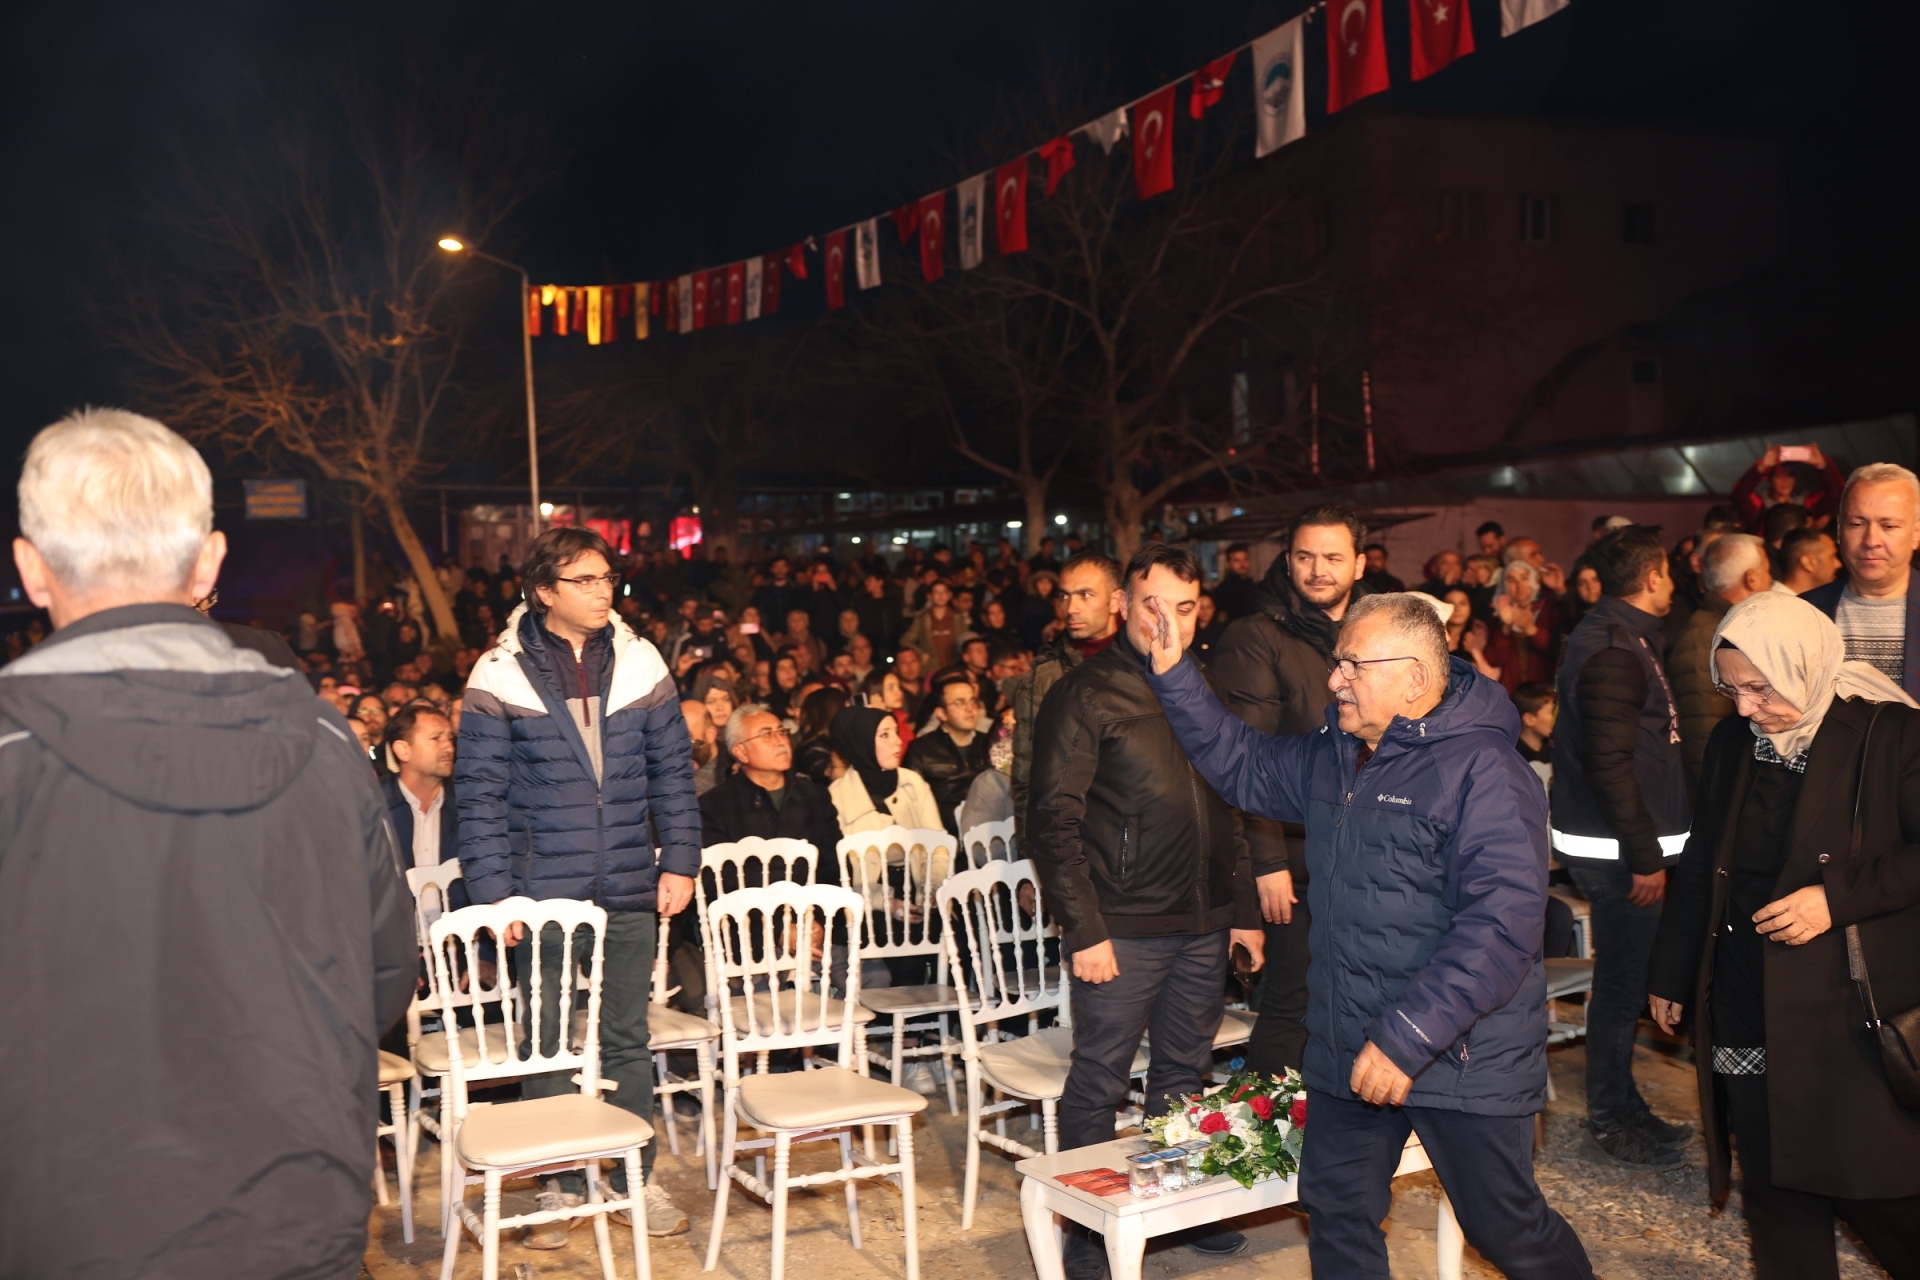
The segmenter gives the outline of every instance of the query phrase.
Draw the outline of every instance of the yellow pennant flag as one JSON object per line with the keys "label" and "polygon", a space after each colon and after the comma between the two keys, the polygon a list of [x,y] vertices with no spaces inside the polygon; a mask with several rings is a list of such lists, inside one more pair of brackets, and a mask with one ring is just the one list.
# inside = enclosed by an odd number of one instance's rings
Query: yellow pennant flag
{"label": "yellow pennant flag", "polygon": [[650,284],[642,282],[635,285],[633,303],[635,318],[635,339],[646,339],[649,335]]}

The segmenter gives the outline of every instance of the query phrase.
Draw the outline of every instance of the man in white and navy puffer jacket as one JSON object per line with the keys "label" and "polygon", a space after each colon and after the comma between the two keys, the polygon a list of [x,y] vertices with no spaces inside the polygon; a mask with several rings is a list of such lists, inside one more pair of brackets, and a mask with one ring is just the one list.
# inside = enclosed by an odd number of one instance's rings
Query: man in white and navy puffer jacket
{"label": "man in white and navy puffer jacket", "polygon": [[[475,666],[466,690],[455,777],[460,810],[459,853],[472,902],[488,904],[513,895],[591,901],[609,912],[601,1020],[602,1074],[620,1086],[607,1100],[650,1120],[653,1088],[647,1015],[657,912],[670,916],[686,906],[701,862],[701,832],[689,740],[672,677],[658,651],[611,613],[618,586],[611,550],[598,534],[577,528],[556,528],[535,539],[521,575],[527,602],[515,610],[498,642]],[[647,1177],[648,1229],[656,1235],[685,1230],[686,1221]],[[539,1098],[574,1091],[562,1074],[528,1080],[522,1095]],[[528,1245],[558,1249],[565,1243],[565,1223],[532,1229]],[[561,955],[556,938],[539,949],[556,985]],[[575,1173],[546,1195],[579,1195],[583,1185]],[[624,1191],[624,1169],[614,1164],[615,1191]],[[646,1146],[642,1161],[650,1176],[655,1148]],[[531,961],[523,939],[521,969]]]}

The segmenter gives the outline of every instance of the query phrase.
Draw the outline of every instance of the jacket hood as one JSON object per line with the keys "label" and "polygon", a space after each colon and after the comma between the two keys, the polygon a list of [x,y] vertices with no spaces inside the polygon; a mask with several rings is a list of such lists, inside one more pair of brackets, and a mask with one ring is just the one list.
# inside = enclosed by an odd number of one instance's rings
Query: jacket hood
{"label": "jacket hood", "polygon": [[[1395,742],[1406,746],[1424,746],[1479,732],[1492,732],[1511,742],[1517,740],[1521,728],[1518,714],[1503,686],[1478,674],[1468,663],[1457,657],[1450,658],[1449,687],[1438,708],[1420,719],[1396,719],[1382,740],[1382,746]],[[1338,702],[1328,705],[1328,722],[1337,730]]]}
{"label": "jacket hood", "polygon": [[231,643],[221,628],[183,605],[139,605],[104,611],[63,629],[33,652],[0,671],[0,711],[82,776],[139,807],[175,812],[237,811],[262,805],[283,791],[304,769],[320,732],[345,733],[335,712],[318,701],[304,680]]}
{"label": "jacket hood", "polygon": [[[1310,645],[1324,657],[1331,655],[1337,641],[1339,625],[1322,610],[1301,597],[1291,579],[1287,557],[1283,555],[1274,560],[1256,589],[1257,606],[1289,633]],[[1355,582],[1349,600],[1357,600],[1374,592],[1363,582]]]}

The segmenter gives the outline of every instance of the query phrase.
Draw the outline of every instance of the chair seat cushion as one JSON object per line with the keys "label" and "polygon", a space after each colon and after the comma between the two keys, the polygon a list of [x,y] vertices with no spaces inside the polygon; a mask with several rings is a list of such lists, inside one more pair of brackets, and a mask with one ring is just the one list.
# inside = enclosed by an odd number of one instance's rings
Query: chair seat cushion
{"label": "chair seat cushion", "polygon": [[859,993],[859,1005],[877,1014],[889,1016],[896,1014],[906,1015],[927,1014],[956,1011],[959,1007],[959,992],[953,987],[945,985],[925,985],[863,989]]}
{"label": "chair seat cushion", "polygon": [[[987,1079],[1002,1090],[1032,1099],[1057,1098],[1062,1094],[1070,1064],[1073,1039],[1072,1028],[1047,1027],[1027,1036],[979,1046],[978,1059]],[[1148,1053],[1144,1043],[1135,1055],[1129,1074],[1139,1074],[1147,1069]]]}
{"label": "chair seat cushion", "polygon": [[1550,958],[1545,960],[1548,999],[1555,999],[1569,995],[1593,990],[1593,961],[1589,959],[1569,958]]}
{"label": "chair seat cushion", "polygon": [[742,1077],[737,1088],[738,1105],[743,1118],[756,1127],[767,1129],[811,1129],[871,1121],[893,1116],[916,1114],[926,1109],[928,1098],[910,1090],[835,1067],[775,1074],[755,1074]]}
{"label": "chair seat cushion", "polygon": [[[820,1026],[837,1027],[846,1015],[844,1002],[837,998],[809,992],[801,994],[799,1005],[800,1026],[794,1026],[795,1000],[790,990],[781,993],[778,1008],[781,1034],[789,1034],[800,1029],[812,1029]],[[755,992],[752,996],[755,1028],[760,1035],[775,1032],[775,1011],[771,992]],[[733,996],[731,1002],[735,1033],[741,1035],[749,1034],[746,996]],[[875,1014],[869,1009],[857,1004],[852,1011],[852,1020],[857,1026],[873,1022]],[[824,1016],[820,1006],[823,998],[826,1004]]]}
{"label": "chair seat cushion", "polygon": [[652,1127],[643,1119],[611,1104],[578,1093],[473,1107],[460,1126],[456,1140],[459,1158],[469,1168],[513,1168],[641,1146],[652,1139]]}
{"label": "chair seat cushion", "polygon": [[[412,1057],[419,1070],[429,1075],[444,1076],[449,1070],[448,1054],[443,1032],[427,1033],[413,1049]],[[481,1056],[479,1042],[475,1028],[469,1027],[459,1031],[463,1063],[470,1067],[476,1064]],[[500,1024],[489,1024],[486,1028],[489,1061],[500,1062],[507,1048],[504,1027]]]}
{"label": "chair seat cushion", "polygon": [[1254,1012],[1232,1009],[1225,1009],[1220,1026],[1214,1037],[1214,1047],[1218,1048],[1245,1043],[1250,1039],[1258,1014]]}
{"label": "chair seat cushion", "polygon": [[[717,1039],[720,1030],[705,1019],[662,1005],[652,1004],[648,1008],[649,1046],[653,1050]],[[571,1043],[583,1046],[585,1042],[587,1011],[579,1008],[574,1014],[571,1025]]]}
{"label": "chair seat cushion", "polygon": [[416,1073],[412,1061],[381,1049],[378,1053],[379,1085],[386,1086],[412,1079]]}

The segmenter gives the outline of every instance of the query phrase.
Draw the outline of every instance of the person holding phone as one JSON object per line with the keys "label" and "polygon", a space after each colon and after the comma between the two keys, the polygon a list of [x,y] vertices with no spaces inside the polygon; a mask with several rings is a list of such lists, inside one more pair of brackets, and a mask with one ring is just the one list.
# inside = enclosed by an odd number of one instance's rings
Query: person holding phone
{"label": "person holding phone", "polygon": [[1830,525],[1845,483],[1839,468],[1814,444],[1795,446],[1772,446],[1738,480],[1732,490],[1732,502],[1751,533],[1761,534],[1767,511],[1777,505],[1797,505],[1806,509],[1809,526],[1823,529]]}

